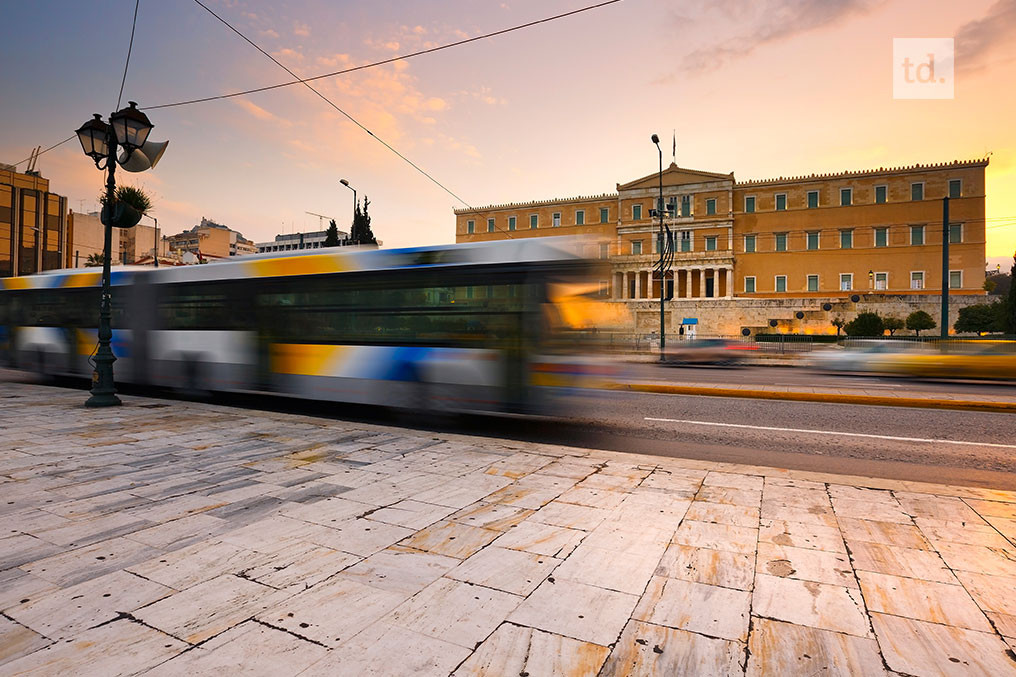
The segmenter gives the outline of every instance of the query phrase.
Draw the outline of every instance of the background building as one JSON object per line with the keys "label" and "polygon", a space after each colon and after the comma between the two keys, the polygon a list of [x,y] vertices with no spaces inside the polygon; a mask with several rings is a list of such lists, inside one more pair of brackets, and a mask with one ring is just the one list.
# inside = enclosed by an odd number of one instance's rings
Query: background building
{"label": "background building", "polygon": [[[849,316],[874,304],[897,316],[918,308],[939,316],[941,281],[943,197],[950,197],[949,285],[956,304],[974,303],[983,295],[985,238],[985,160],[738,182],[729,174],[686,169],[673,164],[663,171],[663,218],[675,236],[674,267],[664,281],[667,296],[674,300],[667,322],[674,326],[686,318],[698,320],[702,332],[721,333],[777,328],[799,331],[829,331],[830,315]],[[653,275],[660,219],[652,217],[659,198],[659,172],[617,186],[617,192],[592,196],[456,210],[456,242],[571,234],[594,236],[591,254],[611,261],[611,279],[602,281],[603,295],[629,306],[632,327],[658,328],[660,280]]]}
{"label": "background building", "polygon": [[67,244],[67,201],[65,197],[49,192],[49,181],[36,172],[19,173],[13,165],[0,164],[0,278],[31,274],[45,270],[57,269],[69,265],[70,253]]}
{"label": "background building", "polygon": [[[257,253],[312,249],[323,247],[327,234],[326,230],[305,233],[281,234],[275,236],[274,241],[258,243],[255,245]],[[349,236],[348,232],[338,231],[338,238],[343,245]]]}
{"label": "background building", "polygon": [[245,238],[237,231],[233,230],[226,226],[202,217],[200,224],[182,233],[167,238],[170,251],[179,256],[185,253],[193,254],[199,260],[207,258],[225,258],[255,253],[257,250],[253,242]]}

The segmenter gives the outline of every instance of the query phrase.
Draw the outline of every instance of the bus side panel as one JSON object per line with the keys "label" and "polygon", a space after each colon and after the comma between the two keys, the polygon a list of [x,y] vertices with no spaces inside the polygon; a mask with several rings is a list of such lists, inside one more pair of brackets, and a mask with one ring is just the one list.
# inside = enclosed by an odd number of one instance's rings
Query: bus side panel
{"label": "bus side panel", "polygon": [[496,410],[502,406],[504,359],[495,350],[427,347],[302,344],[276,344],[270,346],[270,363],[273,389],[279,392],[311,398],[418,409],[473,410]]}
{"label": "bus side panel", "polygon": [[255,389],[257,366],[256,359],[257,333],[252,331],[212,330],[156,330],[148,333],[149,363],[154,384],[179,388],[232,391]]}

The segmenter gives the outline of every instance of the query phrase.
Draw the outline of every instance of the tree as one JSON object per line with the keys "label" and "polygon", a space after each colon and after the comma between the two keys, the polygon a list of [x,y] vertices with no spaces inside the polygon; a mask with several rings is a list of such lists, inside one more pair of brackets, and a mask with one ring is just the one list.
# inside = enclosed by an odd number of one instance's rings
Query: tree
{"label": "tree", "polygon": [[323,245],[325,247],[331,247],[340,246],[341,243],[339,237],[337,226],[335,221],[333,218],[326,232],[326,236]]}
{"label": "tree", "polygon": [[914,331],[919,336],[921,331],[934,329],[937,325],[934,319],[925,311],[918,310],[910,314],[906,320],[906,328]]}
{"label": "tree", "polygon": [[104,257],[103,253],[99,252],[100,253],[94,253],[89,255],[83,267],[99,267],[103,265],[104,261]]}
{"label": "tree", "polygon": [[361,210],[358,203],[356,206],[353,223],[351,228],[350,239],[353,244],[377,244],[376,239],[371,229],[370,224],[371,220],[368,211],[369,202],[366,195],[363,200],[363,209]]}
{"label": "tree", "polygon": [[[115,190],[115,200],[123,202],[129,205],[142,214],[145,214],[152,209],[152,203],[151,199],[143,189],[137,187],[124,185],[118,185]],[[104,190],[99,196],[99,203],[104,206],[106,203],[106,194]]]}
{"label": "tree", "polygon": [[841,331],[846,323],[842,317],[836,316],[831,321],[832,326],[836,328],[837,332],[837,336],[839,336]]}
{"label": "tree", "polygon": [[862,312],[844,326],[844,330],[848,336],[881,336],[884,331],[884,324],[882,319],[877,313],[871,312]]}
{"label": "tree", "polygon": [[883,323],[884,329],[889,331],[890,336],[893,336],[895,331],[905,328],[905,322],[901,319],[894,316],[883,318]]}
{"label": "tree", "polygon": [[990,304],[977,304],[961,308],[958,314],[958,318],[954,325],[955,332],[970,332],[981,333],[1002,331],[1004,319],[1001,301]]}

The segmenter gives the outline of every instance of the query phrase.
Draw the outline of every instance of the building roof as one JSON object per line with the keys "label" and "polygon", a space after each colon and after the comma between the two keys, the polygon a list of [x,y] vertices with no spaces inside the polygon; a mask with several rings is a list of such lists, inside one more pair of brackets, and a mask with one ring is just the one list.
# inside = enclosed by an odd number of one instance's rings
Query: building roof
{"label": "building roof", "polygon": [[[672,162],[663,172],[663,185],[668,186],[674,186],[703,183],[721,180],[733,180],[733,172],[725,174],[682,168]],[[618,191],[658,187],[661,173],[657,171],[624,184],[617,184]]]}
{"label": "building roof", "polygon": [[986,167],[990,160],[986,157],[981,159],[969,160],[959,160],[941,163],[920,164],[892,167],[880,167],[876,169],[850,170],[840,172],[815,174],[781,177],[765,179],[753,179],[736,182],[735,187],[756,186],[816,180],[825,180],[841,178],[852,178],[942,170],[961,168]]}
{"label": "building roof", "polygon": [[537,207],[597,200],[612,199],[617,199],[617,193],[604,193],[596,195],[567,197],[522,202],[513,202],[489,205],[473,208],[457,209],[453,210],[456,215],[471,214],[478,214],[490,211],[502,209],[526,207]]}

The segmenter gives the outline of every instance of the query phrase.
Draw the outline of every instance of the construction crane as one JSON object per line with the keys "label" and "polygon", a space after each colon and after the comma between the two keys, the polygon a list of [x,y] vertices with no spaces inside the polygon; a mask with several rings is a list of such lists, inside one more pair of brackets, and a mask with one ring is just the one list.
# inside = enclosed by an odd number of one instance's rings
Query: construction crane
{"label": "construction crane", "polygon": [[315,216],[319,218],[319,230],[323,230],[325,229],[323,224],[325,219],[330,221],[335,219],[329,216],[319,214],[307,211],[306,213],[309,215]]}

